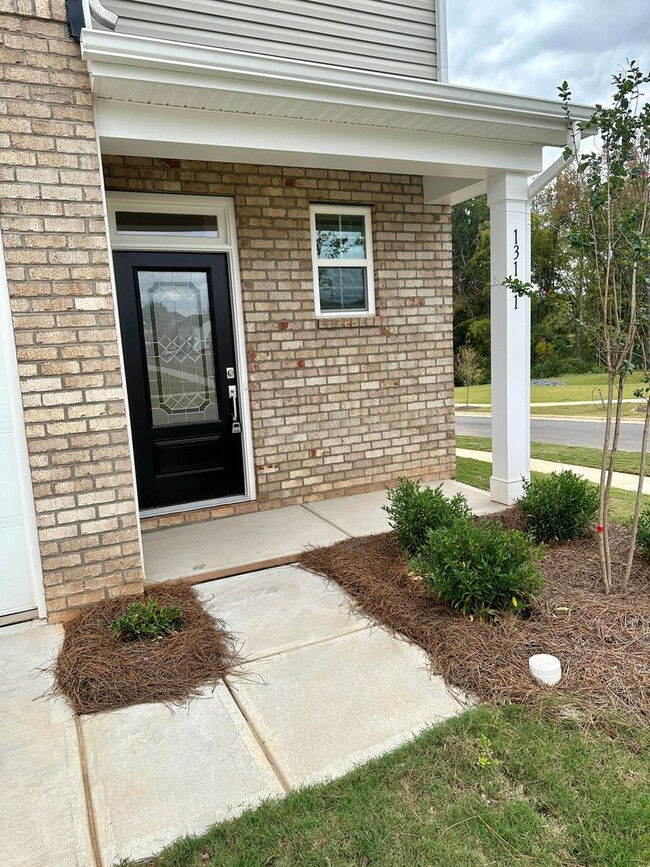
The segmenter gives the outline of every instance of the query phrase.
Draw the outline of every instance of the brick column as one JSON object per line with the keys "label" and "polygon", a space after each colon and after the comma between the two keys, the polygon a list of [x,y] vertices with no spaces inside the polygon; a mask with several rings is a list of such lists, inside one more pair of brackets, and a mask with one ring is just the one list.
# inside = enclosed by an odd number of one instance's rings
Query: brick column
{"label": "brick column", "polygon": [[5,250],[49,619],[64,621],[84,604],[142,589],[142,565],[114,307],[90,85],[77,43],[68,37],[64,0],[0,0],[0,220]]}

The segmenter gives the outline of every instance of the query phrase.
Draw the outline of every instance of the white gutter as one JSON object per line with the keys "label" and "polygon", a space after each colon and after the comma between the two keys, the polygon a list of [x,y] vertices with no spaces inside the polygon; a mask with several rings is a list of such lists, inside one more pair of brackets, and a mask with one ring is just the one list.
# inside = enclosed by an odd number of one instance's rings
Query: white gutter
{"label": "white gutter", "polygon": [[114,13],[104,7],[100,0],[88,0],[88,8],[91,18],[93,19],[103,26],[114,31],[118,22],[118,16]]}
{"label": "white gutter", "polygon": [[531,201],[562,172],[562,170],[572,164],[577,157],[579,152],[581,140],[581,131],[577,122],[573,121],[570,126],[567,135],[567,146],[572,152],[566,157],[564,153],[542,172],[534,178],[528,186],[528,200]]}
{"label": "white gutter", "polygon": [[448,83],[449,79],[448,46],[447,2],[447,0],[436,0],[436,19],[435,23],[436,31],[437,78],[438,82],[444,83]]}

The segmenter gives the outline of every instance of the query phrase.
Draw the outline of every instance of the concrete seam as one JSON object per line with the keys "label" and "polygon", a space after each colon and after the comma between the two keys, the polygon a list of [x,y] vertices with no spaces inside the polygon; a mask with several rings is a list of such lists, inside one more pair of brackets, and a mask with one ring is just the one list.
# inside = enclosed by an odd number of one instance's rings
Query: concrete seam
{"label": "concrete seam", "polygon": [[369,631],[381,628],[380,624],[372,623],[351,628],[336,635],[330,636],[323,638],[298,644],[294,646],[259,656],[245,659],[247,664],[273,658],[299,650],[324,644],[352,635],[365,631]]}
{"label": "concrete seam", "polygon": [[278,781],[286,794],[290,792],[292,787],[277,764],[272,752],[266,744],[263,738],[252,720],[246,712],[236,694],[236,690],[231,685],[225,677],[224,683],[251,733],[263,753]]}
{"label": "concrete seam", "polygon": [[312,508],[310,508],[310,504],[304,503],[299,506],[304,509],[325,523],[326,523],[345,535],[348,538],[353,538],[354,536],[342,527],[333,521],[327,518],[325,518],[317,512]]}
{"label": "concrete seam", "polygon": [[95,813],[92,798],[85,746],[81,724],[79,716],[75,714],[75,724],[82,777],[88,827],[94,859],[95,867],[103,867],[103,864],[97,831]]}

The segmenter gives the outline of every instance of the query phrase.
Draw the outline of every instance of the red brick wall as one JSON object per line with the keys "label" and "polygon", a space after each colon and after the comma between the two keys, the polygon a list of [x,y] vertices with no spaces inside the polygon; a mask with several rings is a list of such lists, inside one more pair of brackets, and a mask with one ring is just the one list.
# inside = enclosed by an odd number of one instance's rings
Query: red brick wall
{"label": "red brick wall", "polygon": [[[377,489],[402,474],[433,479],[454,474],[452,312],[450,209],[423,204],[421,177],[109,156],[103,162],[107,190],[196,194],[234,197],[236,214],[251,395],[251,405],[258,498],[257,504],[193,512],[144,521],[145,529],[215,516]],[[308,207],[311,202],[370,204],[372,209],[377,315],[367,320],[320,320],[315,319]]]}

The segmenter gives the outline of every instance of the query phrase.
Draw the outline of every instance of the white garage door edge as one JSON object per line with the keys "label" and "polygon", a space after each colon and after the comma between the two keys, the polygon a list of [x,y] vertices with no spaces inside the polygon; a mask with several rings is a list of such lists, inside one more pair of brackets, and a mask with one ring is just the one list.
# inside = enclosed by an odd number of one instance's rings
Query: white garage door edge
{"label": "white garage door edge", "polygon": [[[46,613],[36,522],[19,380],[2,238],[0,233],[0,350],[3,354],[0,370],[5,369],[9,411],[8,415],[12,436],[5,439],[13,448],[17,473],[17,490],[9,491],[9,480],[0,480],[0,497],[3,493],[12,500],[7,509],[13,513],[10,518],[0,519],[0,527],[12,525],[14,530],[21,536],[24,544],[21,573],[8,576],[13,581],[26,582],[24,599],[32,601],[12,611],[7,609],[4,600],[0,597],[0,611],[3,615],[37,609],[39,616],[44,617]],[[4,561],[5,568],[9,565]]]}

